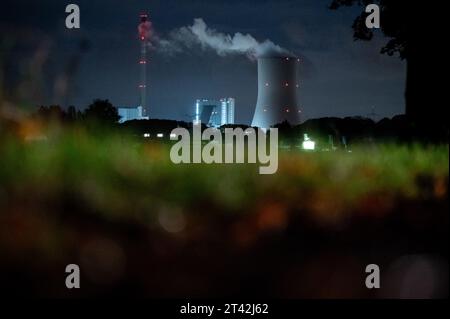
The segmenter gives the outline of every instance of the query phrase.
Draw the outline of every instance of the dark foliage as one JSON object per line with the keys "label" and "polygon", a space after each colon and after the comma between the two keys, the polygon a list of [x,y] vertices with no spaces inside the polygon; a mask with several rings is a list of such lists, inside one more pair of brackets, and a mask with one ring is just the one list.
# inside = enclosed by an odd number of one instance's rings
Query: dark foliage
{"label": "dark foliage", "polygon": [[120,118],[116,108],[107,100],[103,100],[97,99],[83,112],[76,109],[75,106],[69,106],[66,111],[58,105],[44,106],[40,106],[36,112],[32,114],[32,118],[38,119],[44,122],[58,122],[64,124],[70,124],[86,122],[96,123],[102,126],[109,125],[115,125]]}
{"label": "dark foliage", "polygon": [[117,123],[120,118],[118,114],[117,108],[114,107],[108,100],[104,100],[96,99],[84,112],[83,116],[85,120],[92,121],[104,124],[113,124]]}
{"label": "dark foliage", "polygon": [[381,49],[381,53],[392,55],[398,54],[401,58],[405,59],[407,67],[405,97],[405,114],[419,125],[423,126],[434,121],[447,125],[438,95],[440,91],[444,93],[443,82],[436,79],[436,71],[443,67],[439,64],[444,60],[439,58],[439,50],[434,49],[438,43],[442,43],[443,39],[439,31],[443,29],[437,23],[441,20],[438,14],[443,11],[436,3],[418,3],[402,0],[331,0],[330,9],[337,9],[343,6],[362,5],[362,13],[354,19],[353,26],[355,40],[371,40],[375,31],[367,29],[365,25],[367,14],[364,9],[370,3],[378,4],[380,8],[380,21],[381,32],[388,38],[387,42]]}

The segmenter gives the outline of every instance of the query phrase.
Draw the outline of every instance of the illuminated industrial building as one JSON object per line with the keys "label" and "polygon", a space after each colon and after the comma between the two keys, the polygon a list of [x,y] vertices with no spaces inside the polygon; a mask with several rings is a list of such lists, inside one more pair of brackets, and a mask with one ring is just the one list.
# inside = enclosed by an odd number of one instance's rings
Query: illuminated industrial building
{"label": "illuminated industrial building", "polygon": [[205,124],[211,127],[219,127],[226,124],[234,124],[235,110],[235,98],[223,98],[219,100],[209,99],[197,99],[195,107],[195,117],[194,122],[196,123],[200,122]]}
{"label": "illuminated industrial building", "polygon": [[234,124],[235,122],[235,99],[233,98],[224,98],[220,100],[221,104],[221,125],[230,124]]}
{"label": "illuminated industrial building", "polygon": [[119,119],[119,123],[121,123],[132,120],[143,120],[150,119],[146,116],[144,116],[142,106],[138,106],[136,107],[119,107],[117,108],[118,112],[118,114],[121,118]]}

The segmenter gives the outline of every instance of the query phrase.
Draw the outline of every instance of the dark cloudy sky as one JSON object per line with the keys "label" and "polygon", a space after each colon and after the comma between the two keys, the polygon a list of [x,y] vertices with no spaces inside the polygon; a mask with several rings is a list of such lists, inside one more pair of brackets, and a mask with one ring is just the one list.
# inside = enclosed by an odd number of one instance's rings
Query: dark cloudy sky
{"label": "dark cloudy sky", "polygon": [[[6,0],[0,12],[1,40],[1,62],[4,91],[7,96],[21,96],[20,103],[37,104],[61,103],[64,107],[71,103],[82,109],[95,98],[109,99],[114,105],[137,105],[139,101],[137,85],[139,81],[139,42],[137,38],[138,15],[142,10],[149,11],[157,36],[164,38],[171,30],[192,24],[195,18],[202,18],[208,26],[224,33],[249,33],[260,41],[267,39],[305,58],[300,75],[302,87],[301,100],[305,118],[329,116],[367,116],[374,106],[376,114],[389,117],[403,112],[404,100],[405,64],[399,58],[382,55],[378,52],[386,41],[380,33],[370,42],[353,41],[351,24],[361,8],[348,8],[332,11],[327,8],[331,0],[284,1],[280,0],[151,0],[75,0],[71,1],[37,0]],[[200,46],[195,46],[176,55],[168,56],[156,51],[152,53],[149,69],[149,85],[148,92],[151,117],[189,120],[193,114],[195,98],[236,97],[236,122],[249,123],[256,103],[257,87],[256,63],[244,56],[232,55],[221,57],[211,50],[205,50]],[[70,3],[79,4],[81,11],[81,30],[69,30],[65,28],[65,6]],[[61,88],[57,79],[69,78],[68,97],[62,98],[57,93]],[[80,55],[79,45],[81,40],[89,41],[89,50]]]}

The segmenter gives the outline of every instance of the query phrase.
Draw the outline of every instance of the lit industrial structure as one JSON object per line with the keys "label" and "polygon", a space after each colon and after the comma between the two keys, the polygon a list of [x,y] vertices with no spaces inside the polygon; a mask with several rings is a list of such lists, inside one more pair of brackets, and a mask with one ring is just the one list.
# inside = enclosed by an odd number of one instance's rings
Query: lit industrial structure
{"label": "lit industrial structure", "polygon": [[121,107],[117,107],[118,115],[120,116],[119,123],[123,123],[127,121],[134,120],[145,120],[150,119],[146,116],[144,116],[142,106],[132,107],[123,106]]}
{"label": "lit industrial structure", "polygon": [[286,121],[294,125],[300,123],[301,110],[299,106],[299,98],[298,94],[299,88],[298,75],[300,59],[292,57],[260,57],[258,60],[258,93],[257,102],[253,119],[252,126],[255,126],[266,129],[273,125]]}
{"label": "lit industrial structure", "polygon": [[119,123],[121,123],[132,120],[149,120],[149,113],[147,107],[146,101],[147,79],[147,46],[151,36],[151,24],[146,13],[140,13],[140,22],[138,26],[138,31],[139,39],[141,46],[141,55],[139,60],[140,72],[140,81],[138,86],[139,90],[140,96],[139,106],[123,106],[117,107],[118,115],[120,116]]}
{"label": "lit industrial structure", "polygon": [[140,70],[140,81],[139,85],[140,99],[140,105],[142,108],[143,116],[148,116],[149,112],[147,104],[147,46],[151,36],[151,24],[146,13],[140,13],[140,23],[138,27],[139,38],[141,45],[141,54],[139,62]]}
{"label": "lit industrial structure", "polygon": [[226,124],[234,124],[235,106],[235,98],[223,98],[219,100],[209,99],[197,99],[195,106],[195,117],[194,122],[196,123],[201,122],[211,127],[219,127]]}
{"label": "lit industrial structure", "polygon": [[220,100],[221,104],[221,125],[230,124],[234,124],[235,122],[235,99],[233,98],[224,98]]}

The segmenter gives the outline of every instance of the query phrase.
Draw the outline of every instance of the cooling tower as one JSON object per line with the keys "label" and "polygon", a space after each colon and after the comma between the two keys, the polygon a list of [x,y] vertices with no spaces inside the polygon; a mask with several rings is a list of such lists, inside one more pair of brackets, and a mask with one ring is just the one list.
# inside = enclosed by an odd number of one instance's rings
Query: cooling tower
{"label": "cooling tower", "polygon": [[299,59],[292,57],[262,57],[258,59],[258,93],[257,102],[253,119],[252,126],[256,126],[262,128],[266,128],[286,120],[291,124],[298,124],[300,121],[300,115],[301,111],[299,106],[298,97],[299,84],[298,79]]}

